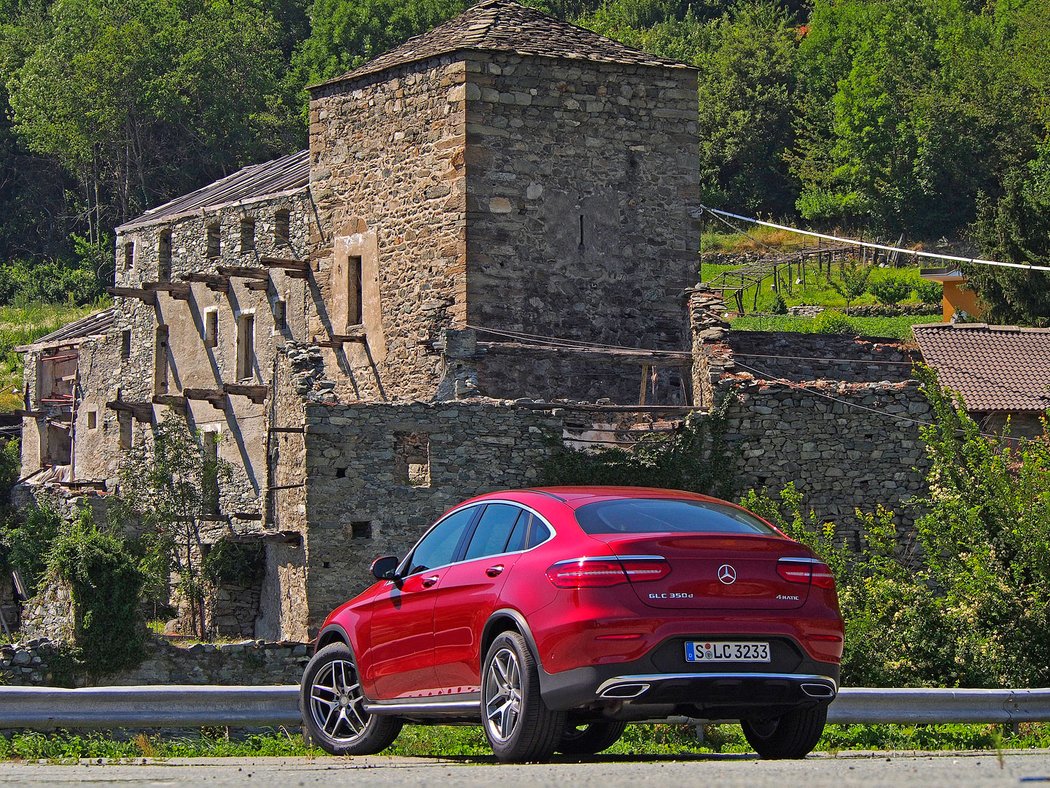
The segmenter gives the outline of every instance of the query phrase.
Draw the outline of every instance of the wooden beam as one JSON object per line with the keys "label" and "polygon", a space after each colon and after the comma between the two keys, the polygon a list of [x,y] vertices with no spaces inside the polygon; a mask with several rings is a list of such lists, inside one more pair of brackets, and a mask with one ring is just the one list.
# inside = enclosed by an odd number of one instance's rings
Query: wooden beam
{"label": "wooden beam", "polygon": [[144,422],[151,422],[153,415],[153,408],[152,403],[135,403],[118,400],[106,402],[106,407],[117,412],[126,412],[131,414],[137,421]]}
{"label": "wooden beam", "polygon": [[268,392],[268,387],[265,385],[237,384],[227,383],[223,385],[223,390],[226,394],[233,395],[241,395],[246,396],[251,399],[254,403],[258,404],[263,402]]}
{"label": "wooden beam", "polygon": [[152,400],[153,404],[161,405],[176,408],[185,408],[186,404],[186,397],[180,395],[170,394],[158,394],[153,396]]}
{"label": "wooden beam", "polygon": [[184,388],[182,394],[188,400],[192,400],[207,401],[214,407],[218,409],[224,409],[226,396],[224,391],[220,389]]}
{"label": "wooden beam", "polygon": [[259,263],[266,268],[276,268],[283,269],[287,276],[295,278],[307,278],[310,268],[309,261],[284,258],[268,257],[264,256],[259,259]]}
{"label": "wooden beam", "polygon": [[351,328],[346,333],[340,334],[331,334],[332,342],[341,343],[351,342],[364,343],[367,341],[366,330],[362,327],[357,329]]}
{"label": "wooden beam", "polygon": [[156,301],[156,295],[153,291],[140,288],[120,287],[107,287],[106,292],[111,295],[138,299],[149,305],[155,305]]}
{"label": "wooden beam", "polygon": [[191,288],[186,282],[150,282],[148,283],[143,283],[143,288],[153,292],[166,292],[173,298],[179,300],[188,300],[191,295]]}
{"label": "wooden beam", "polygon": [[265,269],[242,266],[218,266],[217,271],[220,276],[242,278],[257,280],[267,280],[269,277],[269,271]]}
{"label": "wooden beam", "polygon": [[259,280],[251,279],[244,282],[246,289],[253,291],[268,291],[270,284],[269,280]]}
{"label": "wooden beam", "polygon": [[229,278],[215,274],[199,273],[191,273],[186,275],[182,278],[187,282],[203,283],[211,290],[215,292],[228,293],[229,287]]}

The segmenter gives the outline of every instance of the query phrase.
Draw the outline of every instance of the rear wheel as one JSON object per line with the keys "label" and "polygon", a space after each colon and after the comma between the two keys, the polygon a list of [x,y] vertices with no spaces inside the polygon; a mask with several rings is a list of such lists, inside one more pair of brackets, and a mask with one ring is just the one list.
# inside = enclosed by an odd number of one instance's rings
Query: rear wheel
{"label": "rear wheel", "polygon": [[626,727],[626,722],[606,721],[576,725],[570,722],[566,727],[556,748],[558,752],[569,755],[589,755],[598,753],[610,747],[620,739]]}
{"label": "rear wheel", "polygon": [[301,686],[300,701],[304,736],[310,742],[335,755],[365,755],[379,752],[391,744],[400,732],[403,724],[398,718],[372,716],[363,709],[364,698],[356,665],[351,649],[343,643],[333,643],[317,651],[305,669]]}
{"label": "rear wheel", "polygon": [[482,723],[487,738],[497,758],[503,762],[546,760],[553,753],[565,727],[566,714],[549,710],[541,698],[536,662],[524,638],[518,632],[505,632],[496,637],[485,656],[482,673]]}
{"label": "rear wheel", "polygon": [[742,720],[741,723],[745,737],[749,743],[763,759],[793,759],[804,758],[814,748],[821,736],[826,722],[827,706],[821,705],[794,710],[776,718],[765,720]]}

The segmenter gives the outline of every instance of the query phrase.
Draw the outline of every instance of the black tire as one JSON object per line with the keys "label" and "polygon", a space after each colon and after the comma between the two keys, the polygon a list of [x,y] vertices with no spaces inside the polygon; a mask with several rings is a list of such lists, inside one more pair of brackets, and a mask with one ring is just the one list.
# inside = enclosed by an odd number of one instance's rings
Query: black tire
{"label": "black tire", "polygon": [[398,718],[369,715],[362,707],[364,699],[353,654],[347,645],[337,642],[318,650],[305,669],[300,690],[300,710],[303,721],[303,734],[308,743],[315,745],[334,755],[365,755],[377,753],[389,746],[397,737],[404,723]]}
{"label": "black tire", "polygon": [[745,737],[749,743],[763,759],[800,759],[810,753],[821,737],[826,722],[827,710],[826,704],[813,707],[801,708],[769,720],[742,720],[741,723]]}
{"label": "black tire", "polygon": [[510,631],[499,634],[488,649],[482,665],[482,727],[497,759],[504,762],[538,761],[548,759],[553,753],[566,726],[566,713],[549,710],[541,698],[536,662],[524,638],[517,632]]}
{"label": "black tire", "polygon": [[601,752],[616,743],[621,737],[626,727],[626,722],[610,721],[604,721],[578,725],[571,722],[567,725],[556,748],[558,752],[568,755],[591,755]]}

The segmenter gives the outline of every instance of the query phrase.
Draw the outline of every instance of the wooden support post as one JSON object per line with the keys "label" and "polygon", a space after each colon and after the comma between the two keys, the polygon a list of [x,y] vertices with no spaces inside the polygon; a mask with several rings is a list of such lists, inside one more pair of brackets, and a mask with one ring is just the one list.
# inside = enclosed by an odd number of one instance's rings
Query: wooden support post
{"label": "wooden support post", "polygon": [[739,314],[744,315],[743,296],[743,290],[741,289],[736,291],[736,298],[738,309]]}
{"label": "wooden support post", "polygon": [[645,405],[646,403],[648,383],[648,378],[650,369],[650,365],[644,363],[641,368],[641,379],[639,403],[641,405]]}

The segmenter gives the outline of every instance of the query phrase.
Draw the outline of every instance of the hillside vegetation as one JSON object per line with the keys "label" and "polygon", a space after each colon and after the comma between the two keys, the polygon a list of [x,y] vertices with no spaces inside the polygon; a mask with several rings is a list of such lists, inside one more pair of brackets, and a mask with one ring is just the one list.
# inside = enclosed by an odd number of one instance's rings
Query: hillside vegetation
{"label": "hillside vegetation", "polygon": [[[690,63],[698,68],[701,196],[706,204],[890,237],[967,239],[985,255],[1025,263],[1047,262],[1050,247],[1050,3],[1019,0],[526,0],[556,15],[646,50]],[[0,262],[23,261],[28,269],[50,260],[79,267],[86,258],[110,255],[110,227],[245,165],[306,145],[306,86],[345,71],[462,11],[465,0],[155,0],[0,0]],[[1045,274],[982,269],[973,273],[996,318],[1036,323],[1050,320],[1050,293]],[[105,280],[112,269],[96,260],[84,266]]]}

